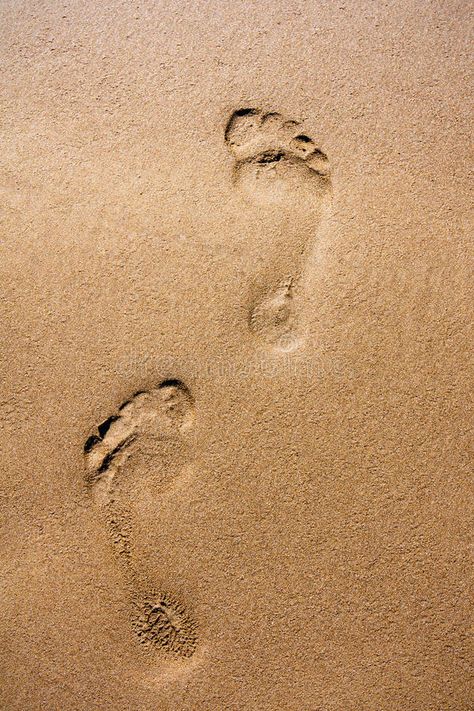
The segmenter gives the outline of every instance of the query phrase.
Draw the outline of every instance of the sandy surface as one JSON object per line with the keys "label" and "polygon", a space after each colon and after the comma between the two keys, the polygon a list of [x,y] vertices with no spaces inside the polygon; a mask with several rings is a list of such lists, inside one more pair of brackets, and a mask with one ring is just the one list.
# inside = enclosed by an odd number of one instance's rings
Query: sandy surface
{"label": "sandy surface", "polygon": [[0,349],[1,547],[1,701],[4,711],[466,711],[473,708],[469,596],[472,517],[468,439],[472,413],[472,218],[469,187],[470,2],[187,1],[163,2],[1,0],[0,8],[1,118]]}

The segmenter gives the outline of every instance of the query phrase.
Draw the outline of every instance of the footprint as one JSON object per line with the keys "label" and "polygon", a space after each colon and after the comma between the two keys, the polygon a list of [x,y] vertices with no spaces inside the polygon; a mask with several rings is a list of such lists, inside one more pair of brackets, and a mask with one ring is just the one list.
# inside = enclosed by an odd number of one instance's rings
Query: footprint
{"label": "footprint", "polygon": [[265,113],[257,109],[247,108],[233,112],[225,130],[225,141],[235,160],[233,175],[234,181],[250,201],[260,205],[286,207],[293,210],[296,202],[304,201],[308,208],[312,206],[318,207],[322,199],[330,188],[330,171],[327,157],[309,136],[301,132],[298,122],[285,120],[280,113]]}
{"label": "footprint", "polygon": [[176,654],[182,657],[191,657],[195,650],[197,642],[196,624],[189,616],[183,605],[175,600],[168,594],[147,595],[141,602],[133,621],[135,631],[141,643],[148,648],[158,648],[172,654]]}
{"label": "footprint", "polygon": [[271,216],[268,240],[272,243],[267,248],[268,262],[260,274],[254,276],[248,307],[248,329],[264,344],[280,352],[289,352],[299,347],[304,340],[301,334],[302,320],[299,305],[301,301],[301,279],[305,260],[313,246],[315,235],[331,197],[331,173],[327,156],[310,137],[303,133],[298,122],[285,119],[281,114],[274,112],[266,113],[256,108],[245,108],[234,111],[227,124],[224,136],[228,148],[234,158],[232,180],[248,202],[264,209],[262,223],[266,214]]}
{"label": "footprint", "polygon": [[128,401],[122,404],[116,413],[99,425],[96,432],[87,439],[84,448],[89,483],[93,486],[94,494],[99,502],[106,503],[111,499],[115,476],[126,461],[130,452],[130,445],[140,436],[152,435],[158,432],[163,438],[170,437],[191,427],[194,420],[194,404],[188,388],[180,381],[168,380],[163,382],[151,392],[138,392]]}
{"label": "footprint", "polygon": [[[157,498],[176,477],[189,472],[190,466],[183,437],[193,424],[195,416],[194,401],[188,388],[179,380],[165,380],[153,391],[139,392],[119,407],[116,413],[100,424],[84,445],[87,486],[108,530],[115,553],[124,573],[130,596],[132,626],[139,642],[149,649],[160,649],[165,652],[185,657],[192,656],[196,643],[196,626],[181,604],[168,593],[145,592],[153,588],[143,580],[143,574],[134,563],[132,536],[134,525],[131,509],[136,499],[146,491],[145,505],[156,506]],[[150,485],[155,485],[155,489],[150,492]]]}
{"label": "footprint", "polygon": [[249,328],[252,333],[256,334],[264,341],[273,345],[282,352],[290,352],[298,347],[300,342],[296,334],[297,323],[293,297],[294,281],[290,276],[275,290],[271,291],[267,295],[259,297],[255,305],[251,307],[249,314]]}

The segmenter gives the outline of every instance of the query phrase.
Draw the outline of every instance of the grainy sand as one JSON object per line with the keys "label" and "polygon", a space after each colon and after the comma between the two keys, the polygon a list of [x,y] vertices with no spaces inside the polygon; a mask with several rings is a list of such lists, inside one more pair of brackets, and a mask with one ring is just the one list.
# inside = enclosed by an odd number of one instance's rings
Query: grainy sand
{"label": "grainy sand", "polygon": [[2,0],[0,5],[1,123],[0,341],[1,363],[1,708],[10,711],[470,711],[474,706],[469,594],[472,517],[468,439],[471,420],[473,268],[469,125],[473,9],[469,2],[340,2],[227,0],[163,2]]}

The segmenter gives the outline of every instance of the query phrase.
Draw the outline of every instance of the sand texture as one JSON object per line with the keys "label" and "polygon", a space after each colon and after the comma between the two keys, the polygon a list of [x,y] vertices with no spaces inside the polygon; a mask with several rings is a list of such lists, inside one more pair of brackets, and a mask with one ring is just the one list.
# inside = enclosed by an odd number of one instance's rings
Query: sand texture
{"label": "sand texture", "polygon": [[0,5],[0,536],[0,708],[5,711],[470,711],[474,710],[472,618],[473,227],[472,200],[472,3],[461,1],[184,0],[1,0]]}

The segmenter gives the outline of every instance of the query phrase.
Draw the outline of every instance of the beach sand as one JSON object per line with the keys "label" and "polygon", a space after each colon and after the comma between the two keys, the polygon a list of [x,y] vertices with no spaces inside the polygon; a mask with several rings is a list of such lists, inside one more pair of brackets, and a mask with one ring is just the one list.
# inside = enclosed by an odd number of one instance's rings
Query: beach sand
{"label": "beach sand", "polygon": [[0,332],[1,566],[1,709],[16,711],[466,711],[473,709],[470,568],[473,517],[468,439],[472,414],[472,203],[469,110],[472,9],[467,1],[433,2],[188,1],[164,2],[5,0],[0,4],[1,122]]}

